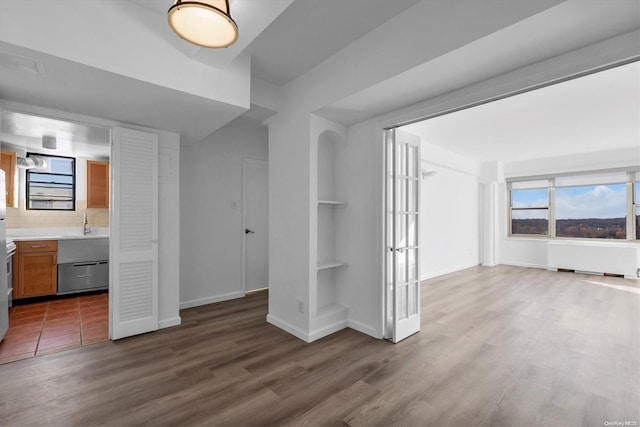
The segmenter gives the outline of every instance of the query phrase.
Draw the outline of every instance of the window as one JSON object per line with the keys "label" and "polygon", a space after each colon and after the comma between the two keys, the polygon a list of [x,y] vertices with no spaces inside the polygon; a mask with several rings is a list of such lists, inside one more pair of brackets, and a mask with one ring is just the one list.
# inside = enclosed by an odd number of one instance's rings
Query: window
{"label": "window", "polygon": [[610,184],[608,185],[601,185],[566,187],[556,189],[556,237],[562,237],[626,239],[626,184]]}
{"label": "window", "polygon": [[549,182],[546,180],[542,181],[537,181],[515,182],[511,184],[511,234],[534,235],[549,235]]}
{"label": "window", "polygon": [[[613,239],[640,239],[640,173],[623,172],[617,172],[585,175],[564,176],[534,181],[515,181],[510,183],[510,208],[511,214],[510,235],[545,235],[551,237]],[[632,211],[633,217],[627,218]]]}
{"label": "window", "polygon": [[32,210],[75,210],[75,158],[32,153],[27,153],[27,158],[38,158],[44,161],[44,166],[37,168],[27,170],[26,175],[26,208]]}

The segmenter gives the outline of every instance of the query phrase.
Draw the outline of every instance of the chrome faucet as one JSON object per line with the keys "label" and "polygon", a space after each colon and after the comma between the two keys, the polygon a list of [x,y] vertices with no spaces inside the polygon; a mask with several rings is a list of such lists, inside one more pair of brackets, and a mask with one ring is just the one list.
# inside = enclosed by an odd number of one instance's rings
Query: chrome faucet
{"label": "chrome faucet", "polygon": [[86,235],[90,233],[90,229],[88,225],[88,219],[86,211],[85,211],[83,219],[83,234]]}

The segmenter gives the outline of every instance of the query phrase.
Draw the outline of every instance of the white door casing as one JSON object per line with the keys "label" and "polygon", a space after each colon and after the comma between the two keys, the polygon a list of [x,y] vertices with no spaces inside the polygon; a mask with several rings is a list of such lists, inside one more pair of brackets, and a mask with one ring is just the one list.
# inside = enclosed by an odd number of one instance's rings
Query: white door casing
{"label": "white door casing", "polygon": [[243,202],[242,206],[243,212],[242,230],[243,252],[243,283],[245,292],[268,287],[268,162],[262,160],[244,159],[243,164]]}
{"label": "white door casing", "polygon": [[420,138],[395,129],[385,130],[385,201],[386,205],[385,232],[386,246],[385,279],[387,284],[386,299],[386,335],[394,341],[398,342],[420,330],[419,236],[420,157]]}
{"label": "white door casing", "polygon": [[110,335],[113,340],[151,331],[158,329],[158,136],[150,133],[115,127],[112,132],[111,181],[112,186],[111,205],[110,275],[111,279],[110,296]]}

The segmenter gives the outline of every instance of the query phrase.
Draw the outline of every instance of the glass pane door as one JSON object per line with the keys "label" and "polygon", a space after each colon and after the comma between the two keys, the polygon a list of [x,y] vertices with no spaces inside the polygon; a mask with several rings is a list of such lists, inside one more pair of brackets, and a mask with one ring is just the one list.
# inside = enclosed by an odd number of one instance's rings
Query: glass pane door
{"label": "glass pane door", "polygon": [[385,137],[386,151],[386,183],[385,187],[386,197],[386,276],[387,288],[386,301],[388,337],[397,342],[420,330],[419,250],[418,239],[419,201],[420,141],[418,137],[394,129],[386,131]]}

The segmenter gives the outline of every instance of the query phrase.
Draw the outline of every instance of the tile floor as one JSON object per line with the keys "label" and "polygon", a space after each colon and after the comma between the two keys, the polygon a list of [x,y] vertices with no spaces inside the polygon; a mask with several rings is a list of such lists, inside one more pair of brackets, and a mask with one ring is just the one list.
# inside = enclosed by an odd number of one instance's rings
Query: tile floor
{"label": "tile floor", "polygon": [[32,303],[11,307],[9,314],[9,328],[4,338],[0,344],[0,364],[32,357],[108,340],[108,292],[103,293],[68,297],[49,301]]}

